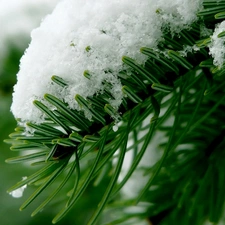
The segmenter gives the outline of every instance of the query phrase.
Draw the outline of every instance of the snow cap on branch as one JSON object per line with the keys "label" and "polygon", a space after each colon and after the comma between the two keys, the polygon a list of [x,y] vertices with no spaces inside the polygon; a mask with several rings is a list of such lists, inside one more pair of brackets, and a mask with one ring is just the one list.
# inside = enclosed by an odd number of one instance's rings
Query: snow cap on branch
{"label": "snow cap on branch", "polygon": [[225,41],[225,37],[218,37],[218,36],[220,33],[225,31],[225,21],[224,21],[220,23],[219,23],[215,29],[213,34],[211,37],[211,42],[209,45],[209,52],[212,56],[214,60],[213,61],[213,62],[215,66],[219,66],[220,69],[224,63],[225,59],[225,47],[224,45]]}
{"label": "snow cap on branch", "polygon": [[[123,97],[121,89],[121,85],[117,75],[122,69],[126,69],[122,63],[121,56],[126,55],[136,60],[141,63],[144,63],[146,59],[139,51],[141,47],[146,47],[157,48],[157,45],[162,38],[163,30],[166,29],[174,33],[188,27],[197,18],[196,14],[201,6],[202,0],[118,0],[104,1],[106,0],[64,0],[58,4],[52,14],[46,17],[39,28],[35,29],[31,34],[32,40],[29,47],[22,58],[18,75],[18,81],[14,88],[13,101],[11,109],[15,117],[27,121],[39,122],[43,121],[43,116],[41,112],[34,107],[32,103],[34,99],[42,100],[45,93],[49,93],[68,103],[69,107],[74,109],[79,107],[73,97],[78,94],[84,97],[91,96],[104,90],[103,82],[109,82],[112,87],[110,91],[114,99],[111,103],[116,109],[120,104]],[[57,75],[64,79],[68,84],[65,88],[51,83],[51,75]],[[83,74],[86,69],[92,74],[90,79],[85,78]]]}

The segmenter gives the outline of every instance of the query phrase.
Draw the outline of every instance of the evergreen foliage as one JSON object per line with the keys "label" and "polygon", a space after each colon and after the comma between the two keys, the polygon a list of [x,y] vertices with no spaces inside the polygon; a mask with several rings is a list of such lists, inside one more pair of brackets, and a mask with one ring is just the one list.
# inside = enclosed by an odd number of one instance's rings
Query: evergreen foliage
{"label": "evergreen foliage", "polygon": [[[40,169],[12,187],[7,192],[11,192],[27,184],[37,186],[36,190],[23,204],[20,209],[24,209],[38,197],[44,190],[50,194],[34,211],[32,217],[43,210],[52,201],[57,198],[65,186],[70,189],[61,204],[63,209],[53,218],[53,223],[59,222],[85,194],[90,187],[95,186],[103,193],[94,213],[90,216],[88,224],[95,224],[98,220],[99,224],[127,224],[134,217],[148,220],[155,224],[163,225],[186,224],[203,224],[208,220],[215,224],[219,223],[224,213],[225,190],[225,166],[224,162],[225,150],[225,125],[224,66],[220,67],[213,65],[213,60],[209,54],[208,46],[211,40],[209,35],[202,38],[201,27],[214,30],[216,25],[224,19],[225,11],[225,1],[204,0],[204,8],[199,14],[199,20],[193,24],[190,29],[182,30],[179,34],[171,36],[168,30],[164,30],[164,38],[159,45],[161,52],[157,52],[144,46],[139,51],[149,57],[144,65],[140,65],[134,60],[126,56],[122,58],[123,63],[132,68],[132,74],[127,74],[123,71],[118,75],[123,86],[124,97],[118,114],[109,101],[114,98],[110,93],[110,84],[104,83],[105,90],[101,93],[86,99],[79,95],[73,97],[80,107],[92,115],[92,120],[86,119],[84,111],[71,110],[66,103],[47,93],[42,97],[53,106],[55,110],[49,109],[41,100],[34,100],[34,105],[45,114],[45,122],[38,124],[28,122],[25,127],[19,125],[5,142],[12,144],[11,151],[36,150],[32,153],[8,159],[6,163],[21,163],[29,161]],[[158,132],[162,132],[167,139],[158,140],[158,145],[163,150],[161,158],[153,165],[143,171],[144,176],[149,178],[147,183],[143,185],[142,190],[136,198],[127,200],[120,197],[120,191],[137,168],[145,152],[149,151],[153,135]],[[134,157],[131,165],[122,181],[118,181],[125,155],[127,151],[133,151]],[[144,202],[150,203],[142,213],[126,213],[123,209],[136,205],[140,205]],[[107,215],[107,211],[113,210],[118,213],[117,218],[111,221],[101,220],[101,215]],[[67,85],[66,81],[57,76],[52,76],[52,82],[63,87]],[[183,52],[183,46],[192,46],[192,51]],[[88,80],[91,75],[91,71],[85,71],[84,75]],[[224,31],[218,36],[224,39]],[[128,145],[128,140],[133,140],[132,145]]]}

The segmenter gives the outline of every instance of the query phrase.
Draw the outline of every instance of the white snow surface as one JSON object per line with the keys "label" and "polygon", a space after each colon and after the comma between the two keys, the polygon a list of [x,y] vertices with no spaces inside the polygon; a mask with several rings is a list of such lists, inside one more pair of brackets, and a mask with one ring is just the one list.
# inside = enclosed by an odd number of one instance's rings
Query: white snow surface
{"label": "white snow surface", "polygon": [[[23,193],[27,186],[28,185],[25,185],[9,193],[11,195],[13,196],[11,197],[18,198],[19,198],[23,196]],[[23,177],[22,180],[28,179],[27,178],[27,177]]]}
{"label": "white snow surface", "polygon": [[[32,121],[38,123],[43,122],[43,113],[34,107],[32,101],[36,99],[44,102],[43,97],[45,93],[51,94],[68,103],[69,107],[75,109],[79,109],[74,97],[77,93],[84,97],[91,96],[104,90],[103,80],[112,84],[110,91],[114,98],[111,103],[116,109],[120,105],[123,97],[121,89],[121,84],[117,76],[118,72],[123,69],[127,69],[123,64],[121,58],[125,55],[131,57],[141,63],[144,63],[146,59],[140,52],[141,47],[147,47],[156,48],[158,43],[162,39],[163,29],[170,29],[173,33],[187,27],[197,18],[196,14],[202,5],[202,0],[117,0],[64,0],[58,4],[51,15],[47,16],[40,26],[31,33],[32,40],[29,46],[21,60],[20,69],[17,76],[18,81],[14,88],[13,101],[11,109],[15,117],[19,118],[23,121]],[[63,88],[51,82],[51,75],[59,76],[68,82],[68,86]],[[84,70],[88,70],[92,76],[90,80],[83,76]]]}
{"label": "white snow surface", "polygon": [[224,44],[225,40],[225,37],[218,38],[218,34],[219,34],[224,31],[225,31],[225,21],[224,21],[220,23],[219,23],[214,31],[213,35],[211,37],[211,42],[209,45],[209,52],[212,56],[213,57],[213,61],[214,65],[219,67],[220,69],[224,63],[225,59],[225,48]]}
{"label": "white snow surface", "polygon": [[23,51],[27,46],[27,44],[30,40],[30,33],[34,28],[39,26],[43,18],[49,13],[50,13],[59,1],[59,0],[28,0],[0,0],[0,65],[5,55],[7,55],[10,46],[15,47]]}

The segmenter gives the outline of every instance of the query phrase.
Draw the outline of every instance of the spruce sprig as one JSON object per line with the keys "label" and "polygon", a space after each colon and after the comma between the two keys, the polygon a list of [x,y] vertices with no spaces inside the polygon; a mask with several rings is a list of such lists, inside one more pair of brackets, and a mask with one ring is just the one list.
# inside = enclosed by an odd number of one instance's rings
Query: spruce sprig
{"label": "spruce sprig", "polygon": [[[163,150],[162,158],[151,167],[142,171],[149,179],[136,199],[127,202],[128,206],[143,201],[152,203],[145,212],[135,215],[122,214],[119,219],[114,220],[109,224],[121,224],[134,216],[151,220],[153,224],[157,220],[159,225],[170,224],[201,224],[208,219],[214,223],[218,223],[223,212],[225,196],[223,192],[225,178],[223,161],[224,153],[224,94],[224,67],[217,69],[209,55],[207,46],[211,40],[209,36],[202,40],[200,31],[202,24],[214,29],[217,23],[224,17],[225,1],[204,0],[204,8],[199,14],[199,21],[195,22],[190,29],[184,30],[173,36],[165,29],[164,38],[159,45],[160,52],[143,46],[139,52],[149,57],[143,66],[128,56],[123,56],[122,62],[132,69],[132,74],[122,71],[118,75],[123,86],[122,90],[124,94],[123,102],[118,110],[109,103],[113,97],[107,89],[109,85],[104,84],[106,90],[91,97],[85,98],[79,95],[73,97],[80,107],[80,111],[70,109],[65,102],[47,93],[43,97],[43,101],[34,100],[34,105],[45,114],[45,122],[38,124],[28,123],[24,126],[19,126],[6,142],[12,144],[11,151],[35,150],[35,153],[28,154],[8,159],[7,163],[14,163],[31,161],[33,165],[42,165],[42,168],[24,180],[19,182],[7,191],[10,192],[26,184],[30,185],[39,184],[38,188],[24,203],[20,209],[24,209],[38,197],[51,183],[55,189],[31,215],[36,215],[59,193],[64,186],[72,184],[68,199],[65,198],[64,208],[53,218],[53,223],[59,222],[82,196],[89,186],[108,177],[110,181],[103,194],[97,209],[91,218],[88,224],[95,224],[105,207],[108,209],[125,205],[124,200],[120,201],[118,197],[121,189],[131,177],[151,143],[152,137],[156,131],[164,132],[167,141],[159,140],[158,144]],[[127,151],[133,151],[135,156],[131,166],[122,181],[118,183],[118,177],[121,172],[124,157]],[[68,84],[60,77],[53,75],[51,80],[56,84],[64,87]],[[184,46],[195,46],[200,50],[189,52],[184,57],[181,52]],[[132,145],[127,146],[128,137],[133,137],[134,141]],[[91,75],[91,71],[85,71],[84,75],[88,80]],[[60,184],[56,188],[54,184],[55,180],[60,180]],[[145,131],[145,136],[136,135],[141,131]],[[170,119],[175,121],[168,125],[164,124]],[[91,119],[87,119],[85,113],[91,114]],[[46,103],[51,104],[55,109],[50,109]],[[115,130],[115,118],[119,126]],[[116,158],[118,163],[113,164]]]}

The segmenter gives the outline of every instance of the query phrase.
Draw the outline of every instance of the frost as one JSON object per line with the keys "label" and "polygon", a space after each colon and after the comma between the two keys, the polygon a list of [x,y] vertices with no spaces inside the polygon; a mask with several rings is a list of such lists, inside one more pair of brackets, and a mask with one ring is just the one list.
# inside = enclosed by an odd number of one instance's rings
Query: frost
{"label": "frost", "polygon": [[200,49],[200,48],[195,45],[191,46],[187,45],[188,46],[184,46],[183,49],[184,50],[179,51],[180,55],[184,57],[186,57],[188,53],[195,51],[194,52],[201,50]]}
{"label": "frost", "polygon": [[211,37],[211,42],[209,45],[209,54],[211,54],[214,60],[213,61],[214,65],[217,66],[221,67],[223,64],[225,60],[225,47],[224,43],[225,41],[225,37],[222,37],[218,38],[218,34],[219,34],[224,31],[225,31],[225,21],[224,21],[217,25],[217,26],[212,36]]}
{"label": "frost", "polygon": [[214,30],[207,28],[203,23],[200,27],[200,37],[205,38],[206,37],[210,37],[208,36],[212,35],[213,31]]}
{"label": "frost", "polygon": [[[24,121],[43,122],[43,116],[41,112],[34,107],[32,103],[35,99],[43,101],[43,94],[49,93],[68,103],[69,107],[74,109],[78,109],[74,96],[78,94],[85,97],[100,93],[110,84],[108,91],[112,94],[113,98],[110,103],[117,109],[121,103],[123,97],[120,81],[116,75],[122,70],[129,70],[122,63],[121,57],[126,55],[136,60],[140,63],[144,63],[146,59],[139,51],[142,46],[156,48],[162,38],[162,34],[165,29],[169,30],[173,33],[178,32],[183,28],[187,28],[197,18],[196,14],[201,6],[202,0],[161,0],[157,1],[153,0],[113,0],[109,1],[101,0],[64,0],[58,4],[52,14],[46,17],[39,28],[35,29],[31,34],[32,40],[29,46],[21,60],[20,70],[17,76],[18,81],[14,88],[13,101],[11,109],[16,118],[20,118]],[[64,79],[68,84],[66,88],[59,87],[51,82],[51,75],[57,75]],[[91,75],[90,79],[84,78],[83,73],[88,70]]]}
{"label": "frost", "polygon": [[[9,193],[11,195],[13,196],[11,197],[18,198],[22,197],[24,191],[27,186],[28,185],[25,185]],[[28,179],[27,178],[27,177],[23,177],[22,180]]]}

